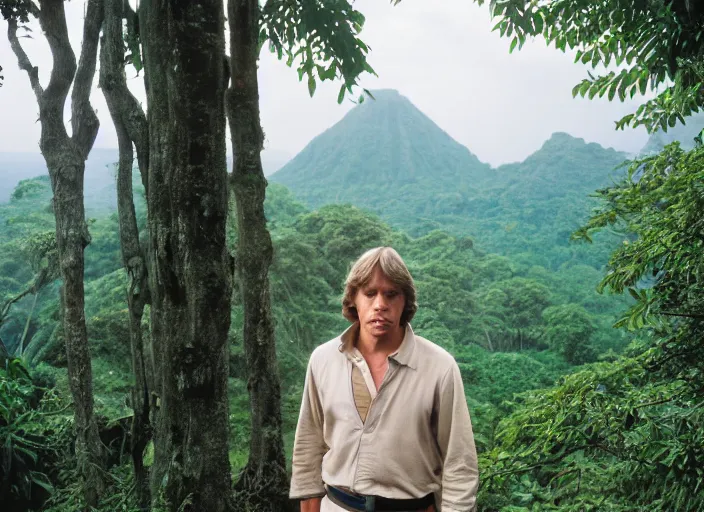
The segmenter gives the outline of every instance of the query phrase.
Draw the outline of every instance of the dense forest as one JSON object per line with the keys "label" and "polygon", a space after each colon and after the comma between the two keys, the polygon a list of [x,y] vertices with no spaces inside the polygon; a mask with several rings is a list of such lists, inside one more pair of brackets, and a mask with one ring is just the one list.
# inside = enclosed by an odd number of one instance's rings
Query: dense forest
{"label": "dense forest", "polygon": [[[671,81],[675,84],[617,123],[619,127],[642,124],[655,133],[637,158],[557,132],[525,161],[492,169],[451,138],[396,91],[366,91],[363,102],[266,181],[262,167],[256,72],[261,37],[304,76],[313,95],[317,80],[341,79],[340,100],[355,91],[368,49],[358,37],[364,18],[344,0],[317,10],[306,3],[229,1],[229,65],[206,56],[225,54],[223,2],[201,2],[196,10],[163,7],[144,1],[136,13],[122,0],[88,0],[81,60],[71,59],[61,1],[0,2],[18,64],[27,72],[41,110],[43,168],[15,168],[15,176],[37,175],[2,191],[0,209],[0,498],[5,511],[154,511],[295,510],[286,497],[290,455],[310,351],[346,327],[339,302],[350,262],[371,246],[392,245],[405,259],[418,287],[419,307],[412,329],[451,352],[460,366],[480,459],[479,511],[696,510],[704,509],[704,351],[702,327],[702,232],[704,148],[701,115],[688,116],[702,107],[702,47],[680,41],[700,41],[704,12],[684,1],[625,8],[620,0],[567,8],[562,1],[533,3],[516,0],[491,4],[501,34],[513,38],[512,51],[532,36],[543,37],[559,49],[574,48],[585,65],[614,59],[633,68],[585,80],[573,94],[622,98]],[[115,180],[92,188],[83,175],[97,129],[87,98],[96,65],[121,147],[104,158]],[[52,40],[55,63],[49,87],[43,89],[17,37],[17,27],[34,15]],[[125,87],[125,47],[134,52],[127,61],[144,71],[149,105],[146,113]],[[58,119],[72,84],[72,136]],[[234,150],[229,164],[224,143],[228,121]],[[654,35],[664,23],[678,36],[672,40]],[[347,20],[331,35],[328,20]],[[309,40],[315,52],[301,51],[300,40]],[[204,37],[191,37],[195,25]]]}

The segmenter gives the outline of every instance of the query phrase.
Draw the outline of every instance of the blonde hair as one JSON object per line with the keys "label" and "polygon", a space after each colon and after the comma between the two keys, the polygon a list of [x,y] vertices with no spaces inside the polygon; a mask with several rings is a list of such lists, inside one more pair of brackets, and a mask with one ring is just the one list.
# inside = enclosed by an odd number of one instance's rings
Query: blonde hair
{"label": "blonde hair", "polygon": [[417,310],[416,290],[412,276],[400,255],[392,247],[377,247],[366,252],[353,264],[345,282],[345,288],[342,300],[342,315],[351,322],[355,322],[359,319],[354,301],[359,289],[369,283],[375,268],[379,267],[384,275],[392,282],[402,290],[405,301],[404,310],[401,316],[400,325],[404,326],[411,321]]}

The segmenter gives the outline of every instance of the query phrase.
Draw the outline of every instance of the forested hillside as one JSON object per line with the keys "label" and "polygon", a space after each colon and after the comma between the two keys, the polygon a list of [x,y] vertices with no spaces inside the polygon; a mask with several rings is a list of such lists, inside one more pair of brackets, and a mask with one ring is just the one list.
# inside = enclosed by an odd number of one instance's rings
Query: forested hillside
{"label": "forested hillside", "polygon": [[570,233],[586,220],[596,203],[588,195],[624,175],[617,167],[627,159],[625,154],[560,133],[554,134],[539,150],[522,162],[493,168],[480,162],[469,150],[455,141],[396,90],[372,91],[373,98],[356,107],[341,121],[316,138],[288,164],[271,176],[271,180],[288,186],[305,202],[313,207],[331,203],[348,202],[375,212],[392,225],[416,236],[440,228],[459,236],[471,236],[482,250],[508,255],[520,255],[533,263],[555,270],[568,260],[601,268],[616,238],[603,237],[604,242],[588,249],[569,244]]}
{"label": "forested hillside", "polygon": [[[477,251],[472,240],[435,230],[417,239],[390,227],[376,216],[349,205],[330,205],[311,212],[281,185],[270,185],[266,205],[275,248],[271,287],[283,386],[286,445],[290,450],[308,354],[318,344],[335,336],[347,325],[340,313],[340,294],[350,260],[367,248],[384,244],[396,247],[407,261],[418,285],[420,309],[413,322],[414,330],[449,349],[461,364],[481,450],[492,446],[495,426],[506,410],[502,404],[517,392],[547,386],[573,366],[622,349],[628,339],[607,328],[614,320],[614,303],[590,290],[578,291],[560,282],[560,276],[513,263],[509,258]],[[59,397],[69,396],[60,325],[49,182],[45,177],[21,182],[8,204],[0,205],[3,279],[1,293],[5,300],[25,296],[10,306],[0,328],[0,335],[9,353],[21,354],[37,375],[56,385]],[[126,277],[120,261],[116,214],[97,218],[90,226],[92,241],[86,252],[86,316],[94,368],[94,388],[97,412],[110,423],[130,413],[127,400],[130,387],[129,323],[125,300]],[[231,460],[236,467],[245,463],[249,429],[243,350],[240,335],[243,320],[241,304],[236,302],[232,312],[230,378]],[[145,211],[139,183],[135,181],[139,225],[143,227]],[[578,304],[592,300],[589,310]],[[570,326],[562,325],[567,314]]]}

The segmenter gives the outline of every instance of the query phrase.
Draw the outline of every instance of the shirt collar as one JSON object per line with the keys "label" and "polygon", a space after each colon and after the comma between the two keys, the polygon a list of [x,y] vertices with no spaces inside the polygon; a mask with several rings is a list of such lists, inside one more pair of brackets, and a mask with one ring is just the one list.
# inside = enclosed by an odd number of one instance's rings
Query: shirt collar
{"label": "shirt collar", "polygon": [[[415,336],[410,324],[406,324],[404,338],[397,351],[389,355],[389,358],[402,365],[407,366],[413,369],[417,369],[417,357],[415,357],[415,347],[416,343]],[[355,322],[340,335],[340,343],[338,348],[340,352],[345,352],[348,358],[354,357],[353,350],[355,341],[358,335],[359,329],[359,323]]]}

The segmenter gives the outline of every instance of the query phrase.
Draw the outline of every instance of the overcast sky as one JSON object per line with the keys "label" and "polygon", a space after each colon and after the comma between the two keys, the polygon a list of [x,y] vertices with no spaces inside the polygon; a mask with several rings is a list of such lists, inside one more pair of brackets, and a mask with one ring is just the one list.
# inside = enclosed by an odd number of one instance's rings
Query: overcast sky
{"label": "overcast sky", "polygon": [[[366,76],[362,81],[364,88],[396,88],[455,139],[466,146],[482,160],[493,165],[522,160],[540,147],[553,132],[563,131],[586,140],[629,152],[637,152],[648,140],[644,130],[615,131],[614,121],[635,109],[637,102],[625,103],[571,98],[571,90],[586,74],[586,67],[573,63],[572,56],[547,47],[543,41],[527,42],[522,50],[508,54],[510,41],[491,31],[493,24],[486,6],[478,7],[469,0],[405,0],[395,8],[386,0],[357,0],[355,5],[368,19],[361,37],[372,49],[369,60],[379,77]],[[295,155],[315,136],[339,120],[353,105],[349,102],[337,105],[338,83],[319,85],[314,98],[309,97],[306,83],[298,81],[297,73],[277,60],[264,48],[260,66],[260,90],[262,119],[267,151]],[[5,79],[0,94],[0,151],[38,151],[39,128],[36,102],[25,74],[20,72],[6,38],[6,24],[0,21],[0,59]],[[34,27],[35,39],[22,39],[34,65],[39,66],[42,82],[46,84],[50,70],[51,55],[39,29]],[[96,88],[91,99],[102,123],[95,147],[116,147],[116,138],[101,91]],[[77,50],[80,42],[84,1],[74,0],[66,3],[72,40]],[[129,70],[130,87],[143,99],[141,78]]]}

